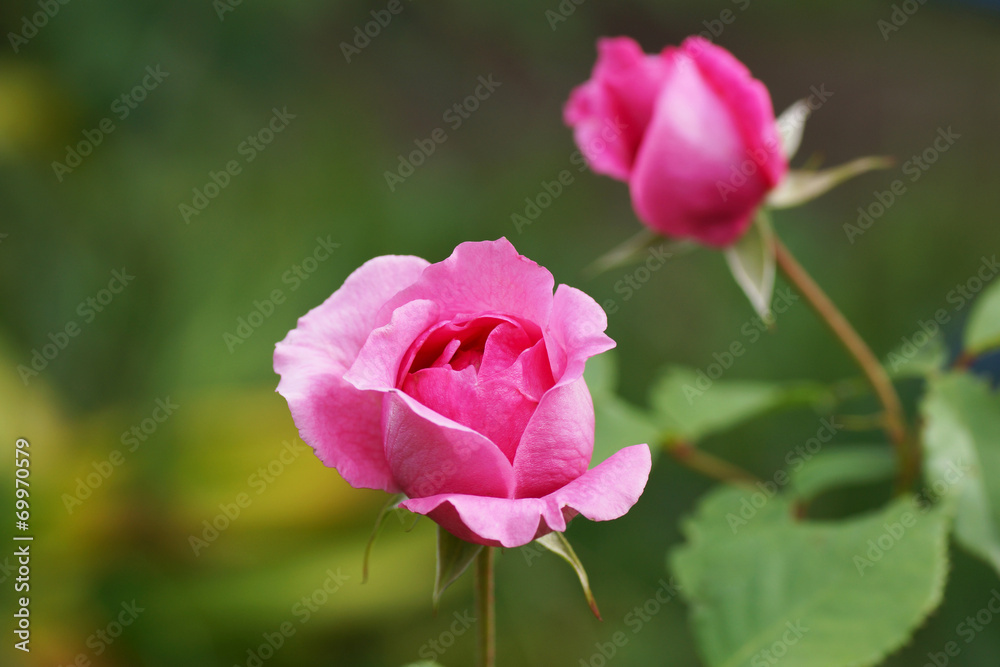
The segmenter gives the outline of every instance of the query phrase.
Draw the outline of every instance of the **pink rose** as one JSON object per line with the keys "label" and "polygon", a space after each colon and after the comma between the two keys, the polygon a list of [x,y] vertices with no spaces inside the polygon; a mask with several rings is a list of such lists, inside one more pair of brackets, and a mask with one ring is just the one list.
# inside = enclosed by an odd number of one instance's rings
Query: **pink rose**
{"label": "pink rose", "polygon": [[746,231],[765,195],[779,183],[787,168],[768,91],[731,53],[698,36],[686,39],[680,48],[668,47],[658,55],[645,55],[636,41],[623,37],[598,40],[598,58],[590,80],[573,90],[564,112],[565,123],[574,129],[575,140],[594,171],[628,182],[634,209],[643,222],[658,233],[694,238],[705,244],[720,247],[732,244]]}
{"label": "pink rose", "polygon": [[548,271],[519,254],[507,240],[460,244],[449,258],[435,265],[413,256],[378,256],[357,269],[329,299],[308,313],[275,349],[274,366],[281,379],[277,389],[287,401],[302,438],[324,463],[337,469],[352,486],[406,493],[405,509],[426,515],[463,540],[494,546],[517,547],[551,531],[562,531],[577,512],[597,522],[625,515],[643,491],[652,462],[647,445],[628,446],[589,471],[594,435],[594,411],[583,373],[586,360],[615,346],[605,334],[606,316],[596,302],[580,291],[562,284],[553,295],[554,279]]}

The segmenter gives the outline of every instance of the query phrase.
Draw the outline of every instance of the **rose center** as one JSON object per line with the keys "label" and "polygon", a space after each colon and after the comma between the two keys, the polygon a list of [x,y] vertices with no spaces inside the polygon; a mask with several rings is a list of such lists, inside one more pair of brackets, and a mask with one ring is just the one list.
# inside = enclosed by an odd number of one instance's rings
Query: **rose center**
{"label": "rose center", "polygon": [[399,387],[406,393],[440,414],[487,437],[512,461],[522,434],[544,392],[554,384],[543,338],[537,327],[500,315],[485,315],[473,318],[458,319],[437,325],[416,341],[402,367]]}

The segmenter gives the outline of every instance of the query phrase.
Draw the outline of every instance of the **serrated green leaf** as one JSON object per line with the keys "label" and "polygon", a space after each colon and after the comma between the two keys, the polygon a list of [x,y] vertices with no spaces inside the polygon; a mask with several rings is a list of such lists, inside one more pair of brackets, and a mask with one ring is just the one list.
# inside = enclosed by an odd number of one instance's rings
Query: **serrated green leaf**
{"label": "serrated green leaf", "polygon": [[976,356],[994,348],[1000,347],[1000,282],[994,282],[977,298],[973,304],[963,337],[965,350],[969,355]]}
{"label": "serrated green leaf", "polygon": [[650,399],[654,418],[668,439],[684,440],[694,442],[710,434],[725,430],[767,412],[781,408],[806,405],[819,406],[831,403],[831,393],[823,386],[812,383],[800,383],[782,384],[759,381],[729,380],[711,380],[704,372],[673,366],[653,384]]}
{"label": "serrated green leaf", "polygon": [[687,543],[673,552],[671,562],[690,610],[699,645],[708,667],[759,667],[779,655],[782,667],[866,667],[877,664],[903,644],[941,600],[947,574],[947,534],[950,516],[941,508],[922,510],[910,496],[868,516],[837,522],[795,522],[790,501],[778,494],[761,504],[742,505],[754,491],[729,487],[714,491],[702,501],[695,517],[685,524]]}
{"label": "serrated green leaf", "polygon": [[578,577],[591,610],[597,618],[601,620],[600,613],[589,583],[589,578],[581,562],[563,533],[557,532],[552,532],[536,540],[537,543],[561,557],[572,566]]}
{"label": "serrated green leaf", "polygon": [[773,234],[770,222],[765,213],[760,212],[754,223],[738,241],[724,250],[724,255],[735,280],[747,296],[758,315],[769,323],[773,318],[770,307],[774,289],[776,268]]}
{"label": "serrated green leaf", "polygon": [[405,499],[405,494],[396,494],[388,498],[386,502],[380,510],[365,548],[363,559],[363,570],[362,583],[367,583],[369,574],[369,563],[372,549],[376,540],[384,525],[391,511],[395,510],[400,502]]}
{"label": "serrated green leaf", "polygon": [[437,566],[433,597],[433,604],[436,611],[443,592],[463,574],[476,558],[482,549],[483,545],[469,543],[456,537],[443,528],[438,527],[437,554]]}
{"label": "serrated green leaf", "polygon": [[882,157],[863,157],[839,166],[821,170],[790,170],[776,188],[772,190],[767,199],[768,206],[776,209],[793,207],[802,204],[823,194],[843,182],[871,170],[888,168],[894,164],[893,159]]}
{"label": "serrated green leaf", "polygon": [[984,382],[974,376],[960,373],[951,373],[931,380],[921,409],[925,424],[922,437],[924,452],[924,471],[928,494],[954,498],[957,512],[954,528],[956,541],[972,553],[990,564],[1000,574],[1000,401]]}
{"label": "serrated green leaf", "polygon": [[826,449],[803,461],[800,467],[792,469],[789,474],[791,492],[798,498],[808,500],[832,489],[848,486],[870,483],[892,478],[896,470],[896,462],[894,452],[885,445],[876,446],[852,445]]}
{"label": "serrated green leaf", "polygon": [[[659,429],[650,415],[645,411],[620,398],[615,392],[617,383],[617,358],[612,350],[588,360],[584,376],[592,396],[595,413],[595,444],[590,467],[594,467],[624,447],[639,444],[655,445],[659,438]],[[658,447],[652,445],[651,450],[655,457],[659,451]]]}

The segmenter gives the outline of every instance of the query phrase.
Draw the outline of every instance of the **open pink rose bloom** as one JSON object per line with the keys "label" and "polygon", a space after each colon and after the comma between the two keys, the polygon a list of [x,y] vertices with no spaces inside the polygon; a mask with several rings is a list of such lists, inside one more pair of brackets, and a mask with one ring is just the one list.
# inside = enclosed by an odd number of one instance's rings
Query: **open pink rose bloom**
{"label": "open pink rose bloom", "polygon": [[598,42],[598,59],[590,79],[572,92],[564,112],[565,123],[574,129],[575,140],[594,171],[628,182],[634,209],[641,220],[653,230],[666,235],[694,238],[704,244],[720,247],[734,243],[747,230],[766,194],[778,184],[787,170],[787,160],[781,148],[769,91],[732,54],[700,37],[690,37],[679,47],[668,47],[657,55],[646,55],[632,38],[605,38]]}
{"label": "open pink rose bloom", "polygon": [[593,298],[563,284],[553,293],[554,277],[503,240],[460,244],[449,258],[434,265],[413,256],[380,256],[364,264],[325,302],[309,312],[275,349],[274,366],[281,379],[277,390],[287,401],[302,438],[325,464],[337,469],[351,486],[406,493],[402,507],[429,517],[459,538],[484,545],[511,547],[523,545],[551,531],[564,531],[568,520],[578,514],[601,522],[625,515],[644,490],[652,461],[646,444],[626,447],[589,471],[594,441],[594,410],[582,373],[587,359],[615,346],[605,331],[606,316]]}

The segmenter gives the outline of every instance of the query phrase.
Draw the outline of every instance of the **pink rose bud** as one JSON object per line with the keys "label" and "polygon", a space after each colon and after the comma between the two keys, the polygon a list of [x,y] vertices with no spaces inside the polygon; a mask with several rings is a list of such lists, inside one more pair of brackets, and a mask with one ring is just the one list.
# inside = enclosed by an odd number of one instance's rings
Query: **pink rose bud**
{"label": "pink rose bud", "polygon": [[358,268],[328,300],[305,315],[275,350],[274,366],[281,379],[277,390],[286,399],[301,437],[325,464],[337,469],[352,486],[406,493],[402,507],[428,516],[462,540],[493,546],[516,547],[552,531],[565,531],[567,521],[578,513],[597,521],[619,518],[631,508],[644,489],[652,461],[645,444],[625,448],[589,471],[594,441],[594,411],[583,373],[586,360],[615,346],[604,332],[607,318],[597,302],[578,290],[561,284],[553,295],[554,279],[548,271],[519,254],[507,240],[460,244],[449,258],[435,265],[410,256],[379,256]]}
{"label": "pink rose bud", "polygon": [[646,55],[632,38],[602,38],[598,43],[598,58],[590,80],[573,90],[564,112],[565,123],[574,129],[576,143],[594,171],[628,182],[633,205],[638,217],[653,230],[665,235],[691,237],[707,245],[722,247],[732,244],[746,231],[766,194],[778,184],[787,169],[769,93],[732,54],[700,37],[690,37],[678,48],[669,46],[658,55]]}

